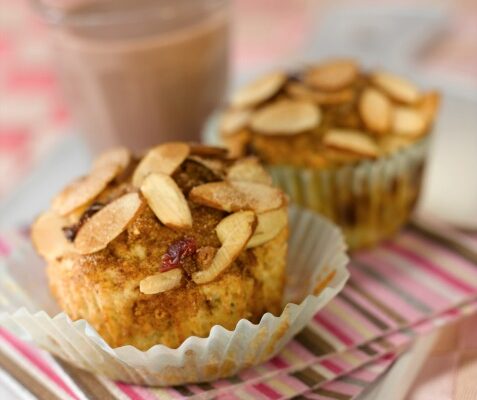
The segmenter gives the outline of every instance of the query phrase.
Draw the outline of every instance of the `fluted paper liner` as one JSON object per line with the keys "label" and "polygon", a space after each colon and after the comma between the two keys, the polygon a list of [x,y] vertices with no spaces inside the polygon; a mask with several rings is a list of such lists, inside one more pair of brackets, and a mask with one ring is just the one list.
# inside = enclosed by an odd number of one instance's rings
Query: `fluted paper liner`
{"label": "fluted paper liner", "polygon": [[295,203],[315,211],[329,218],[342,228],[348,245],[352,250],[372,245],[383,239],[390,237],[407,222],[419,196],[423,171],[430,138],[424,138],[408,147],[374,160],[366,160],[356,164],[327,169],[302,168],[286,165],[273,165],[268,168],[276,184],[286,191]]}
{"label": "fluted paper liner", "polygon": [[[291,227],[284,310],[279,317],[266,313],[257,325],[242,318],[232,332],[220,326],[214,326],[207,338],[189,337],[177,350],[161,345],[154,346],[147,351],[142,351],[132,346],[111,348],[85,320],[72,321],[66,314],[60,311],[49,294],[43,264],[30,246],[17,251],[0,271],[0,324],[22,339],[29,341],[78,367],[118,380],[131,383],[162,386],[209,381],[233,375],[240,370],[263,362],[278,353],[288,341],[306,325],[317,311],[326,305],[343,287],[349,275],[346,266],[348,259],[345,253],[345,245],[341,233],[332,223],[312,212],[290,207],[290,223]],[[318,295],[313,295],[314,289],[323,286]]]}

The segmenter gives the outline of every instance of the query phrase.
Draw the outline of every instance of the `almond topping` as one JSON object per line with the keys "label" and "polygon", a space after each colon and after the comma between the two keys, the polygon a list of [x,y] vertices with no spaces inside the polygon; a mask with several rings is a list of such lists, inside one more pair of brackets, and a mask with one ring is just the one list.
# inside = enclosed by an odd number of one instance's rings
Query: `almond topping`
{"label": "almond topping", "polygon": [[178,168],[190,153],[190,146],[184,143],[176,142],[171,142],[160,145],[150,150],[141,161],[137,167],[133,175],[132,182],[135,187],[140,187],[147,176],[152,173],[160,173],[170,175]]}
{"label": "almond topping", "polygon": [[426,121],[424,116],[418,111],[414,109],[405,107],[397,107],[394,112],[393,117],[393,131],[397,134],[405,136],[413,137],[417,137],[425,133],[426,125]]}
{"label": "almond topping", "polygon": [[193,143],[195,144],[191,144],[191,149],[190,154],[205,157],[213,157],[224,158],[228,155],[228,151],[226,148],[222,147],[199,144]]}
{"label": "almond topping", "polygon": [[267,185],[271,185],[272,181],[271,177],[259,162],[257,158],[253,157],[246,157],[248,158],[241,159],[234,163],[229,169],[227,175],[227,179],[231,181],[243,181],[259,183]]}
{"label": "almond topping", "polygon": [[49,260],[53,259],[66,253],[75,252],[75,250],[72,243],[68,241],[63,232],[62,229],[66,224],[63,218],[53,212],[49,211],[40,215],[35,221],[32,226],[31,237],[34,245],[39,254]]}
{"label": "almond topping", "polygon": [[194,273],[191,277],[196,284],[204,284],[210,282],[215,279],[225,270],[230,267],[246,246],[248,241],[252,235],[256,221],[255,214],[251,211],[241,211],[236,213],[232,214],[225,218],[217,225],[216,230],[218,236],[221,241],[222,245],[218,250],[208,268]]}
{"label": "almond topping", "polygon": [[362,93],[359,103],[359,111],[365,125],[370,131],[379,134],[383,134],[389,131],[391,126],[392,106],[391,102],[387,97],[377,90],[372,88],[368,88]]}
{"label": "almond topping", "polygon": [[433,92],[424,93],[418,106],[418,107],[426,122],[426,126],[430,126],[433,122],[437,113],[440,101],[440,96],[438,92],[433,91]]}
{"label": "almond topping", "polygon": [[358,76],[358,65],[354,60],[342,59],[340,60],[332,60],[322,64],[313,67],[308,70],[305,77],[305,81],[312,86],[325,91],[336,91],[352,84]]}
{"label": "almond topping", "polygon": [[419,90],[410,82],[406,79],[388,72],[381,71],[373,74],[371,78],[374,83],[375,84],[384,91],[392,98],[397,101],[408,104],[414,104],[419,100],[420,96]]}
{"label": "almond topping", "polygon": [[93,165],[93,169],[103,168],[110,165],[115,165],[119,168],[119,173],[125,170],[129,164],[131,160],[131,154],[127,148],[123,147],[117,147],[103,153],[94,161]]}
{"label": "almond topping", "polygon": [[223,142],[229,150],[229,158],[236,158],[240,157],[244,155],[248,144],[250,141],[251,135],[250,131],[243,130],[233,135],[229,136],[225,136],[222,138]]}
{"label": "almond topping", "polygon": [[169,227],[178,229],[192,227],[192,216],[187,202],[181,190],[173,179],[168,175],[159,173],[155,173],[147,176],[141,187],[141,191],[157,218],[165,225]]}
{"label": "almond topping", "polygon": [[201,165],[206,168],[210,171],[214,173],[217,177],[222,178],[223,178],[224,174],[224,164],[221,159],[205,158],[202,157],[193,155],[188,157],[188,160],[190,160]]}
{"label": "almond topping", "polygon": [[77,251],[81,254],[89,254],[103,249],[126,229],[127,226],[135,216],[141,205],[141,199],[137,193],[129,193],[113,201],[96,213],[82,226],[77,235],[74,243]]}
{"label": "almond topping", "polygon": [[234,107],[241,108],[252,107],[267,100],[277,93],[286,81],[286,75],[281,72],[274,72],[258,79],[239,89],[232,97],[231,104]]}
{"label": "almond topping", "polygon": [[251,114],[250,110],[232,109],[223,114],[220,122],[219,127],[221,134],[225,136],[234,134],[242,129],[246,126],[249,121]]}
{"label": "almond topping", "polygon": [[120,172],[120,168],[114,164],[106,164],[96,168],[87,176],[83,177],[69,185],[52,200],[52,209],[62,216],[64,216],[91,202],[106,188],[107,184],[115,178]]}
{"label": "almond topping", "polygon": [[344,89],[332,92],[317,91],[310,88],[309,87],[299,83],[289,83],[285,89],[288,95],[293,98],[299,100],[311,101],[320,105],[329,105],[345,103],[353,100],[354,94],[353,90],[349,89]]}
{"label": "almond topping", "polygon": [[376,143],[369,137],[359,131],[340,129],[330,129],[325,135],[323,139],[323,143],[328,146],[342,150],[369,157],[376,157],[379,153],[379,149]]}
{"label": "almond topping", "polygon": [[250,125],[253,130],[266,135],[293,135],[316,128],[319,124],[321,120],[321,113],[318,107],[311,102],[286,100],[281,100],[264,107],[253,114]]}
{"label": "almond topping", "polygon": [[281,208],[279,209],[270,211],[257,215],[258,223],[253,235],[247,244],[247,248],[252,248],[263,244],[273,239],[287,226],[288,216],[287,208]]}
{"label": "almond topping", "polygon": [[149,276],[146,278],[140,281],[140,290],[143,294],[150,295],[160,293],[171,290],[180,286],[182,280],[183,272],[181,268],[176,268],[165,272]]}
{"label": "almond topping", "polygon": [[189,195],[190,200],[196,203],[228,212],[233,212],[243,210],[251,210],[260,213],[282,207],[285,202],[285,198],[283,192],[276,188],[259,183],[235,181],[223,182],[213,182],[197,186],[192,189]]}

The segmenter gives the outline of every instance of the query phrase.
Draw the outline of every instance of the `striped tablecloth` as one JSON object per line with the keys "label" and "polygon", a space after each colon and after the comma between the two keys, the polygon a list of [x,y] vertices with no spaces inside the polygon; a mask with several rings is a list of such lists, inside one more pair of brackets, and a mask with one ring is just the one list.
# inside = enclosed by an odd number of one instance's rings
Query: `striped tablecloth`
{"label": "striped tablecloth", "polygon": [[[4,330],[0,331],[0,365],[5,371],[1,378],[42,398],[127,398],[138,399],[214,397],[228,399],[279,399],[314,391],[314,396],[326,392],[329,398],[344,399],[353,398],[364,389],[363,379],[353,380],[356,374],[378,377],[396,356],[410,345],[415,336],[466,315],[474,313],[477,307],[477,239],[472,235],[457,231],[449,227],[414,223],[394,239],[386,242],[376,249],[359,252],[354,255],[350,265],[351,279],[343,292],[324,309],[313,320],[277,357],[261,366],[249,369],[232,378],[204,384],[152,389],[115,382],[83,372],[19,340]],[[3,236],[0,248],[5,257],[14,249],[25,244],[25,239],[20,233]],[[3,299],[3,309],[8,308],[8,300]],[[16,265],[6,262],[6,268]],[[369,383],[375,378],[364,380]]]}

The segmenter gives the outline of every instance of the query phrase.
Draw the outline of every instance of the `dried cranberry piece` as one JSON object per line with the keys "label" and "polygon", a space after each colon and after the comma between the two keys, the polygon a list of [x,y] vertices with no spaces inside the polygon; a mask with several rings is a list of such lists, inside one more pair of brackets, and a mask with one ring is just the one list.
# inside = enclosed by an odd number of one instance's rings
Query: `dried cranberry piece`
{"label": "dried cranberry piece", "polygon": [[162,257],[160,271],[163,272],[176,268],[180,267],[184,262],[187,257],[193,256],[196,252],[197,248],[197,244],[195,239],[186,237],[178,240],[170,244],[166,252]]}

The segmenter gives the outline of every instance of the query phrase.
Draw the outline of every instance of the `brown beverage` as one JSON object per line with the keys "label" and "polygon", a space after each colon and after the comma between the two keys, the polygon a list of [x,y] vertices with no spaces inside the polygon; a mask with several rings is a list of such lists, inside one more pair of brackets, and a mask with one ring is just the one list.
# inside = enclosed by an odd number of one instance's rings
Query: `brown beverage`
{"label": "brown beverage", "polygon": [[222,100],[226,88],[228,52],[228,0],[102,0],[66,10],[50,12],[48,16],[51,23],[57,64],[64,90],[74,116],[95,152],[113,145],[124,144],[137,151],[166,140],[200,141],[200,133],[206,119]]}

